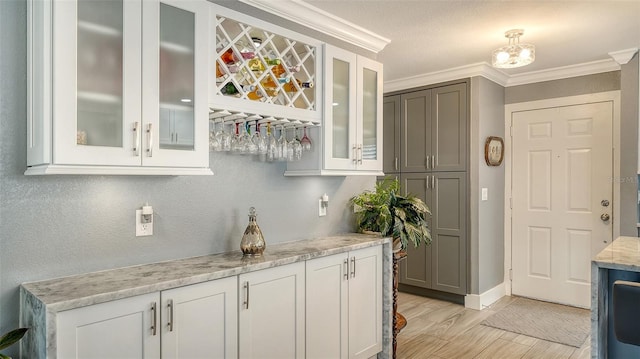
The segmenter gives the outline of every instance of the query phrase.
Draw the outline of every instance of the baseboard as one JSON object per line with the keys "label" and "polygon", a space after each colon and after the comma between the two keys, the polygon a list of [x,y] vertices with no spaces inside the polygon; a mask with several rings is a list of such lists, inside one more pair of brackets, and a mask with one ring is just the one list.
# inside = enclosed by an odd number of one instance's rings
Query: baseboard
{"label": "baseboard", "polygon": [[470,309],[481,310],[489,306],[501,298],[506,295],[506,291],[504,282],[481,294],[470,294],[466,295],[464,301],[465,307]]}

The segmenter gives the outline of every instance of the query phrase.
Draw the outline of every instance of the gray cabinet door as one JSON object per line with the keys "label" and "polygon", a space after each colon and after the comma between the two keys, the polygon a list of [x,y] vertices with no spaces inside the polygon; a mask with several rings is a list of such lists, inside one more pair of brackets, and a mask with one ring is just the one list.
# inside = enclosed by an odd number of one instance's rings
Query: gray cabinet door
{"label": "gray cabinet door", "polygon": [[[407,256],[404,260],[400,261],[399,278],[400,283],[413,286],[430,289],[432,288],[432,272],[431,268],[432,258],[432,246],[428,246],[422,245],[416,248],[412,244],[407,247]],[[424,173],[419,173],[415,174],[401,174],[401,193],[405,194],[409,193],[423,200],[429,208],[432,208],[431,197],[431,175]],[[432,220],[429,218],[429,228],[432,228]]]}
{"label": "gray cabinet door", "polygon": [[426,162],[431,159],[432,152],[431,125],[431,90],[423,90],[401,95],[401,131],[402,135],[401,142],[401,172],[422,172],[430,170],[430,163]]}
{"label": "gray cabinet door", "polygon": [[431,207],[432,215],[432,261],[431,265],[432,275],[432,289],[458,294],[467,294],[467,251],[466,228],[467,209],[466,192],[466,172],[440,172],[433,174]]}
{"label": "gray cabinet door", "polygon": [[401,262],[399,282],[403,284],[457,294],[466,294],[467,271],[466,214],[466,172],[436,172],[430,173],[401,174],[402,193],[410,193],[422,199],[431,210],[432,214],[429,224],[431,230],[432,242],[430,246],[411,247],[407,248],[407,258]]}
{"label": "gray cabinet door", "polygon": [[383,171],[385,174],[394,173],[398,173],[400,170],[400,129],[401,115],[400,111],[401,105],[401,100],[399,95],[384,97],[383,106]]}
{"label": "gray cabinet door", "polygon": [[467,157],[467,83],[462,83],[432,89],[431,100],[431,120],[430,124],[431,142],[431,160],[430,169],[434,171],[466,171]]}

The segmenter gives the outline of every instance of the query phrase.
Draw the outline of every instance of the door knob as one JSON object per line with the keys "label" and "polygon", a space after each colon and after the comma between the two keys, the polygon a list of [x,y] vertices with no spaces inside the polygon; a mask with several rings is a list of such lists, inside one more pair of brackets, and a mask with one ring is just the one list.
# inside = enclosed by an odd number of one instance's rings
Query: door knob
{"label": "door knob", "polygon": [[601,203],[601,205],[604,207],[608,207],[610,203],[609,201],[605,199],[606,200],[602,200]]}
{"label": "door knob", "polygon": [[602,221],[608,221],[610,218],[609,214],[603,213],[600,217]]}

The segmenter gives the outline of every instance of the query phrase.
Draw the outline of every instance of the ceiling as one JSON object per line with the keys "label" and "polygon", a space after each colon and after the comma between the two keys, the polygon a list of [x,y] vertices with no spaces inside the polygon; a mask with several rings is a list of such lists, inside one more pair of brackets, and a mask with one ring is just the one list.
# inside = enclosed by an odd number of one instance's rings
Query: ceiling
{"label": "ceiling", "polygon": [[378,55],[378,60],[384,64],[384,82],[406,79],[415,76],[449,70],[453,68],[486,62],[490,63],[492,50],[508,44],[503,32],[518,27],[525,30],[520,41],[536,45],[536,59],[534,63],[524,67],[513,69],[500,69],[509,76],[611,59],[608,53],[640,47],[640,0],[618,1],[514,1],[510,0],[498,1],[475,0],[455,1],[411,0],[303,0],[307,4],[325,11],[391,40]]}

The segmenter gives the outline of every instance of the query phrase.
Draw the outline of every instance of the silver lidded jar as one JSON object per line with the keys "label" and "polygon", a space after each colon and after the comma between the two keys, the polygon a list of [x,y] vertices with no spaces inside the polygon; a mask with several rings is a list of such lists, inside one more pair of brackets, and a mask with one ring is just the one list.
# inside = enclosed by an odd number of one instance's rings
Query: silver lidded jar
{"label": "silver lidded jar", "polygon": [[263,235],[256,221],[256,211],[254,207],[251,207],[249,211],[249,223],[245,230],[244,234],[241,241],[240,247],[244,256],[249,256],[256,257],[261,256],[265,249],[266,245]]}

